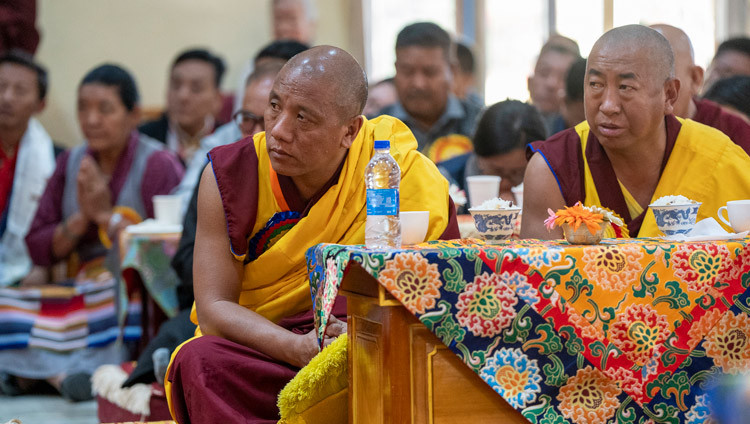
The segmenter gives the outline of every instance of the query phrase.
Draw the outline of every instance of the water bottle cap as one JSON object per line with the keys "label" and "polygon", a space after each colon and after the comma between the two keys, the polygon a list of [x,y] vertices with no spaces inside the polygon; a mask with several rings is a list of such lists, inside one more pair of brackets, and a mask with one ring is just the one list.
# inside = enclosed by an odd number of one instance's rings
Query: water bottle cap
{"label": "water bottle cap", "polygon": [[390,149],[390,141],[388,140],[375,140],[374,143],[374,148],[377,149]]}

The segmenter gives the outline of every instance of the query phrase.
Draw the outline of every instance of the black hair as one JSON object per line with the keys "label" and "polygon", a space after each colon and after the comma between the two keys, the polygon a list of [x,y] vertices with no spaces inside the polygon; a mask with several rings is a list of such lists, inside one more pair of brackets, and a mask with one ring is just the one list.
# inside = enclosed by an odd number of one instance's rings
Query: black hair
{"label": "black hair", "polygon": [[46,96],[48,88],[48,77],[47,70],[39,64],[35,62],[30,54],[22,50],[14,49],[0,56],[0,64],[6,63],[10,63],[25,67],[35,72],[37,76],[37,83],[39,100],[43,100]]}
{"label": "black hair", "polygon": [[750,119],[750,76],[742,75],[736,75],[716,81],[704,95],[704,98],[726,106],[730,106],[743,114]]}
{"label": "black hair", "polygon": [[264,58],[275,58],[287,61],[298,54],[309,49],[310,45],[293,40],[279,40],[269,43],[264,47],[255,55],[254,60],[255,63]]}
{"label": "black hair", "polygon": [[462,72],[469,74],[473,74],[475,69],[475,61],[473,53],[468,45],[461,42],[456,42],[456,55],[459,68]]}
{"label": "black hair", "polygon": [[481,157],[488,157],[506,153],[519,148],[523,148],[528,144],[534,141],[546,139],[546,130],[542,116],[533,106],[516,100],[505,100],[489,107],[483,114],[477,126],[473,141],[475,153]]}
{"label": "black hair", "polygon": [[450,61],[452,41],[449,35],[446,31],[436,24],[431,22],[418,22],[405,27],[399,32],[396,42],[396,50],[402,48],[414,46],[421,47],[438,47],[442,49],[446,60]]}
{"label": "black hair", "polygon": [[283,67],[284,63],[279,60],[275,60],[259,64],[246,79],[246,86],[248,86],[255,81],[263,79],[267,77],[275,78],[275,77],[280,71]]}
{"label": "black hair", "polygon": [[191,49],[183,52],[178,55],[172,64],[171,69],[173,69],[182,62],[189,60],[197,60],[205,62],[211,65],[214,69],[214,78],[215,86],[219,89],[226,68],[223,60],[205,49]]}
{"label": "black hair", "polygon": [[750,38],[746,37],[735,37],[726,40],[720,44],[718,48],[714,57],[718,56],[722,53],[728,51],[735,51],[743,54],[750,57]]}
{"label": "black hair", "polygon": [[585,58],[580,58],[571,64],[566,75],[565,86],[565,101],[567,102],[582,101],[584,96],[584,88],[586,65],[587,62]]}
{"label": "black hair", "polygon": [[130,73],[120,66],[113,64],[104,64],[96,67],[86,74],[80,83],[79,88],[87,84],[99,84],[107,86],[116,87],[121,101],[128,111],[132,111],[139,103],[139,95],[135,81]]}

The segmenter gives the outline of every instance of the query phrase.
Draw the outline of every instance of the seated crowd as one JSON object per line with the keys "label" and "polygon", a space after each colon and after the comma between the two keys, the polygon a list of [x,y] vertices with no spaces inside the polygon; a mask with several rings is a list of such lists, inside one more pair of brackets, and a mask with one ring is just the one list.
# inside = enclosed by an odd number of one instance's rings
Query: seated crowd
{"label": "seated crowd", "polygon": [[[499,197],[523,204],[521,238],[556,239],[563,233],[544,227],[547,210],[582,203],[610,208],[624,219],[631,237],[651,237],[660,234],[648,206],[658,196],[680,193],[704,204],[698,218],[715,217],[718,208],[730,200],[750,198],[750,39],[738,38],[721,43],[707,74],[695,62],[691,42],[683,30],[667,25],[627,25],[602,34],[585,59],[574,41],[556,34],[543,45],[528,84],[531,104],[509,99],[489,106],[471,89],[474,62],[468,46],[456,47],[449,34],[436,24],[424,22],[408,25],[397,35],[394,78],[371,84],[362,68],[346,50],[288,40],[275,40],[255,55],[236,108],[219,92],[225,63],[212,52],[195,48],[178,54],[170,68],[165,112],[155,120],[142,123],[138,89],[132,75],[119,65],[103,64],[87,72],[77,87],[77,119],[85,141],[61,153],[35,116],[45,107],[47,71],[26,54],[11,51],[0,57],[0,286],[21,291],[59,285],[72,288],[95,282],[115,291],[120,289],[119,236],[127,226],[154,217],[153,195],[175,193],[183,197],[184,231],[172,264],[182,283],[178,290],[181,313],[166,323],[141,356],[128,384],[156,382],[150,354],[162,346],[173,353],[164,380],[171,414],[177,422],[275,422],[280,417],[276,401],[279,391],[319,352],[312,315],[305,252],[318,243],[363,244],[366,215],[364,172],[377,139],[387,139],[402,172],[400,191],[402,210],[430,210],[427,240],[460,238],[450,183],[464,190],[469,175],[501,176]],[[7,395],[28,393],[45,381],[70,400],[91,399],[90,376],[98,366],[133,359],[118,336],[61,349],[42,348],[13,332],[0,330],[0,393]],[[325,345],[347,331],[345,298],[338,298],[325,337]],[[112,296],[109,327],[123,327],[122,302]],[[64,268],[62,281],[51,271]]]}

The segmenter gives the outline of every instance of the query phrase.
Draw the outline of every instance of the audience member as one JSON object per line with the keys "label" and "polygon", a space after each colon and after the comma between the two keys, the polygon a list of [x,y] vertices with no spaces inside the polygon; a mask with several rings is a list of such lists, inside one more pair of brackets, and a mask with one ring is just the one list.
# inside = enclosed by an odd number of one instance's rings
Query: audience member
{"label": "audience member", "polygon": [[580,58],[571,65],[567,73],[565,81],[565,93],[561,107],[561,116],[564,122],[565,128],[570,128],[585,120],[584,97],[584,81],[586,66],[586,59]]}
{"label": "audience member", "polygon": [[39,44],[40,38],[36,25],[37,9],[36,0],[4,0],[0,5],[0,54],[6,53],[15,49],[19,49],[33,56]]}
{"label": "audience member", "polygon": [[422,22],[409,25],[399,32],[396,42],[396,74],[394,79],[399,98],[396,103],[383,109],[380,113],[393,116],[403,121],[410,129],[418,141],[420,151],[426,154],[432,161],[438,162],[471,151],[471,142],[468,137],[472,135],[481,109],[473,103],[460,101],[451,91],[453,75],[452,66],[452,43],[449,34],[434,23]]}
{"label": "audience member", "polygon": [[270,91],[269,82],[272,82],[281,66],[297,54],[308,49],[307,45],[295,41],[286,40],[272,42],[257,53],[254,59],[254,68],[258,68],[257,72],[251,73],[246,80],[242,97],[243,101],[239,110],[235,114],[235,119],[219,128],[212,134],[202,139],[200,147],[188,165],[184,177],[175,193],[182,196],[183,202],[183,211],[187,208],[188,202],[207,162],[207,154],[212,148],[223,145],[230,144],[264,129],[263,116]]}
{"label": "audience member", "polygon": [[19,51],[6,54],[0,57],[0,287],[6,287],[19,282],[24,286],[46,281],[46,269],[33,266],[24,240],[27,234],[48,178],[56,167],[52,140],[41,124],[33,117],[44,108],[47,89],[47,73],[45,69],[33,61],[30,55]]}
{"label": "audience member", "polygon": [[[118,275],[119,258],[113,246],[122,228],[145,217],[153,217],[152,195],[169,193],[179,180],[183,171],[177,159],[157,142],[137,132],[136,127],[140,117],[137,87],[129,73],[116,65],[101,65],[88,73],[78,87],[78,120],[87,142],[62,154],[42,196],[26,240],[31,258],[37,266],[48,267],[60,260],[75,256],[78,260],[81,278],[101,283]],[[15,377],[19,388],[34,380],[47,380],[69,400],[85,400],[91,398],[90,374],[101,364],[121,362],[124,358],[123,345],[112,338],[110,342],[93,343],[85,338],[83,344],[75,343],[76,348],[61,351],[31,346],[25,348],[0,350],[0,371]],[[111,317],[116,328],[116,311],[111,311]]]}
{"label": "audience member", "polygon": [[314,41],[317,22],[317,11],[313,0],[272,0],[272,20],[273,36],[275,40],[293,40],[306,44],[310,44]]}
{"label": "audience member", "polygon": [[[704,95],[704,100],[712,101],[718,104],[727,111],[742,117],[745,121],[750,123],[750,76],[738,75],[716,81],[708,91]],[[744,140],[746,142],[750,139],[750,135],[747,135]]]}
{"label": "audience member", "polygon": [[480,108],[484,108],[484,101],[480,95],[475,91],[475,60],[471,48],[465,43],[459,41],[455,43],[456,49],[456,53],[457,65],[453,80],[453,92],[460,100],[472,102]]}
{"label": "audience member", "polygon": [[736,75],[750,75],[750,38],[745,36],[728,39],[720,44],[708,69],[708,73],[704,85],[704,91],[708,90],[717,80]]}
{"label": "audience member", "polygon": [[366,104],[363,111],[363,114],[370,119],[376,117],[379,111],[388,106],[392,105],[398,100],[398,96],[395,85],[394,78],[388,78],[371,85],[368,90],[368,96]]}
{"label": "audience member", "polygon": [[564,95],[565,77],[570,65],[580,58],[579,48],[576,42],[566,37],[559,35],[553,35],[542,47],[534,68],[534,72],[528,79],[527,84],[532,104],[539,110],[544,118],[548,134],[553,134],[564,129],[564,121],[560,119],[561,100]]}
{"label": "audience member", "polygon": [[478,124],[473,140],[474,152],[460,156],[438,164],[442,172],[447,172],[460,189],[466,190],[466,177],[476,175],[495,175],[501,177],[499,196],[504,199],[519,203],[511,189],[522,184],[527,163],[525,151],[528,143],[546,138],[546,131],[542,117],[534,107],[516,100],[506,100],[490,106],[483,114]]}
{"label": "audience member", "polygon": [[[173,356],[166,384],[171,413],[177,422],[226,422],[278,420],[276,398],[280,389],[320,350],[313,326],[305,257],[307,248],[321,242],[351,244],[364,242],[365,204],[364,169],[372,154],[374,136],[390,139],[402,169],[401,196],[403,209],[418,208],[430,211],[429,240],[444,234],[458,235],[447,185],[432,163],[415,150],[417,143],[404,124],[387,115],[368,122],[361,114],[368,94],[365,73],[349,54],[335,47],[319,46],[297,55],[285,65],[275,81],[265,115],[266,132],[211,151],[211,166],[204,171],[199,191],[194,271],[196,302],[192,318],[199,324],[198,337],[183,344]],[[346,324],[333,317],[325,338],[325,344],[346,331]],[[266,231],[275,230],[280,222],[291,228],[274,238],[275,244],[258,244]],[[334,315],[342,317],[344,301],[334,306]]]}
{"label": "audience member", "polygon": [[679,90],[678,97],[674,105],[674,114],[678,117],[692,119],[698,122],[715,128],[726,134],[730,139],[743,148],[746,152],[750,152],[750,125],[734,113],[728,113],[715,103],[709,100],[701,99],[697,97],[703,82],[703,69],[699,66],[695,65],[692,44],[686,33],[680,29],[669,25],[660,24],[650,26],[661,33],[670,43],[675,59],[675,75],[679,83]]}
{"label": "audience member", "polygon": [[697,218],[716,217],[717,208],[730,200],[750,197],[750,157],[720,131],[691,120],[679,121],[672,115],[678,95],[679,83],[675,78],[674,57],[668,41],[657,31],[641,25],[630,25],[609,30],[595,44],[588,58],[584,89],[584,100],[587,121],[556,135],[545,141],[532,143],[529,150],[530,161],[525,174],[525,196],[521,236],[525,238],[559,238],[563,235],[559,229],[548,232],[544,224],[548,208],[554,210],[580,202],[586,205],[600,205],[613,210],[623,218],[631,236],[646,237],[660,235],[653,214],[648,211],[648,205],[659,197],[679,194],[701,203]]}
{"label": "audience member", "polygon": [[167,94],[167,107],[163,115],[158,119],[142,124],[138,129],[144,134],[166,144],[170,150],[176,152],[184,164],[188,163],[199,146],[201,138],[212,133],[217,125],[215,118],[221,107],[222,100],[220,90],[221,82],[225,69],[223,60],[205,49],[192,49],[180,53],[173,62],[170,73]]}

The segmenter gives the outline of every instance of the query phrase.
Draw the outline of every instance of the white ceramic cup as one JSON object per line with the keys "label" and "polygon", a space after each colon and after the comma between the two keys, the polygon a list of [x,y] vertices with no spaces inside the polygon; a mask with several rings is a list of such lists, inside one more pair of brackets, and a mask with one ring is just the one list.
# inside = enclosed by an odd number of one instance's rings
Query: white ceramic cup
{"label": "white ceramic cup", "polygon": [[511,192],[513,193],[515,200],[515,202],[514,202],[517,207],[522,208],[523,204],[523,196],[524,190],[523,183],[520,184],[511,188]]}
{"label": "white ceramic cup", "polygon": [[478,176],[470,176],[466,178],[468,188],[470,204],[472,208],[481,205],[484,201],[498,197],[501,178],[498,176],[491,176],[482,175]]}
{"label": "white ceramic cup", "polygon": [[[737,232],[750,231],[750,200],[736,200],[734,201],[728,201],[726,206],[720,207],[717,212],[718,218],[725,224],[733,228]],[[723,211],[727,212],[728,219],[725,219]]]}
{"label": "white ceramic cup", "polygon": [[181,196],[177,195],[155,195],[152,199],[154,207],[154,213],[156,221],[161,224],[170,225],[178,225],[182,223],[181,208]]}
{"label": "white ceramic cup", "polygon": [[422,243],[426,237],[429,224],[429,211],[400,211],[401,231],[402,245],[410,245]]}

